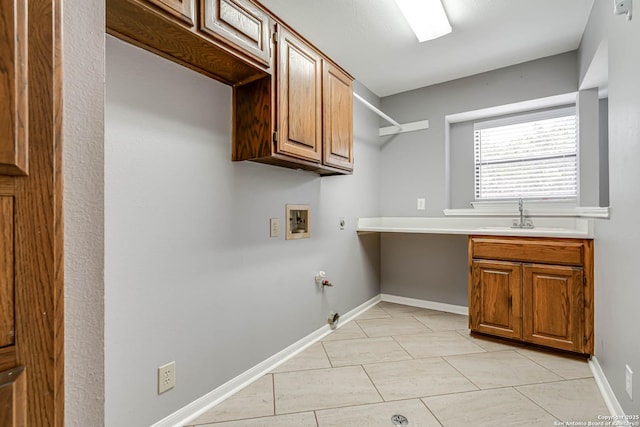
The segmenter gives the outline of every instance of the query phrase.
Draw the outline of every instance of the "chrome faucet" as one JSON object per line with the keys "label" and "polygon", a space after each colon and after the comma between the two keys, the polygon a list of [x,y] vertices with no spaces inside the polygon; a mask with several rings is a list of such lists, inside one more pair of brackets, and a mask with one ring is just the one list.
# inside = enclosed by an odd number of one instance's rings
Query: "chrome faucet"
{"label": "chrome faucet", "polygon": [[519,221],[516,219],[514,219],[511,228],[516,228],[529,229],[534,228],[533,221],[524,217],[523,203],[523,199],[519,197],[518,203],[519,217]]}

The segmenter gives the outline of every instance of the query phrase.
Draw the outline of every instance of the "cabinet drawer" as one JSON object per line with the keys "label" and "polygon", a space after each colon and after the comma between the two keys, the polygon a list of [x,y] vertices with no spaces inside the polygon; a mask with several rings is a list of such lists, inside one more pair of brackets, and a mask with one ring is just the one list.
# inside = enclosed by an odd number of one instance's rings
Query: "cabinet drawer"
{"label": "cabinet drawer", "polygon": [[221,37],[243,52],[249,55],[267,67],[270,62],[270,22],[266,13],[250,2],[245,0],[201,0],[201,30],[215,37]]}
{"label": "cabinet drawer", "polygon": [[549,264],[580,266],[584,264],[584,242],[580,240],[558,239],[521,238],[499,237],[472,237],[472,245],[471,256],[475,259],[484,259],[501,260]]}

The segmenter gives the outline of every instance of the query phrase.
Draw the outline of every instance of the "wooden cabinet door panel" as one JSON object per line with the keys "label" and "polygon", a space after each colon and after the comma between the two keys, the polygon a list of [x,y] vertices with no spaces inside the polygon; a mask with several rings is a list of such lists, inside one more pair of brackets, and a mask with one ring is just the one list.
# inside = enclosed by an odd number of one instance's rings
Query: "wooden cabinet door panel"
{"label": "wooden cabinet door panel", "polygon": [[0,174],[7,175],[25,175],[27,171],[28,116],[27,33],[27,13],[25,1],[1,1],[0,6]]}
{"label": "wooden cabinet door panel", "polygon": [[13,214],[13,198],[9,196],[0,196],[0,348],[14,344],[14,259]]}
{"label": "wooden cabinet door panel", "polygon": [[270,63],[270,28],[268,15],[247,0],[201,0],[201,30],[215,36],[220,36],[229,42],[267,67]]}
{"label": "wooden cabinet door panel", "polygon": [[524,270],[523,297],[524,310],[523,323],[523,339],[529,342],[577,352],[583,352],[584,321],[583,316],[584,299],[583,284],[583,270],[579,268],[539,265],[525,265]]}
{"label": "wooden cabinet door panel", "polygon": [[473,260],[472,267],[469,297],[470,328],[475,331],[510,338],[520,339],[522,335],[521,274],[521,265],[517,263],[494,261]]}
{"label": "wooden cabinet door panel", "polygon": [[194,26],[194,0],[148,0],[149,2],[154,4],[189,25]]}
{"label": "wooden cabinet door panel", "polygon": [[278,127],[277,152],[300,158],[319,162],[321,158],[322,136],[322,119],[321,102],[322,91],[321,59],[319,54],[281,26],[279,30],[278,49],[279,60],[278,65]]}
{"label": "wooden cabinet door panel", "polygon": [[26,373],[24,367],[19,367],[6,371],[0,373],[0,427],[27,427],[26,406]]}
{"label": "wooden cabinet door panel", "polygon": [[352,103],[353,95],[351,78],[339,69],[326,61],[323,61],[323,105],[324,131],[323,138],[324,144],[323,149],[324,155],[323,160],[325,164],[348,170],[353,170],[353,110]]}

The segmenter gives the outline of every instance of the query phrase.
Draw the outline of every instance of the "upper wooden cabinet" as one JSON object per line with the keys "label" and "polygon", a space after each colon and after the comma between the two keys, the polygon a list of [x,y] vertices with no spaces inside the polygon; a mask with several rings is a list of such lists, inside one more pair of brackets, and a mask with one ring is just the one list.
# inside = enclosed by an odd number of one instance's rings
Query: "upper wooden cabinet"
{"label": "upper wooden cabinet", "polygon": [[157,6],[175,16],[190,26],[194,26],[194,0],[147,0],[151,3],[157,5]]}
{"label": "upper wooden cabinet", "polygon": [[279,31],[278,44],[277,82],[278,108],[277,152],[317,162],[321,162],[322,148],[322,67],[320,55],[293,34],[281,27]]}
{"label": "upper wooden cabinet", "polygon": [[210,35],[232,41],[240,50],[254,58],[265,66],[270,65],[270,21],[267,14],[252,3],[245,0],[200,0],[201,9],[200,29]]}
{"label": "upper wooden cabinet", "polygon": [[1,1],[0,6],[0,175],[25,175],[28,171],[28,96],[27,43],[27,18],[26,1]]}
{"label": "upper wooden cabinet", "polygon": [[[353,169],[353,131],[352,78],[343,70],[258,3],[250,0],[107,0],[106,24],[108,33],[211,77],[233,86],[233,142],[232,157],[234,161],[248,160],[291,168],[308,170],[323,175],[349,174]],[[195,16],[200,18],[195,26]]]}
{"label": "upper wooden cabinet", "polygon": [[353,98],[352,79],[345,73],[337,67],[325,60],[323,64],[323,112],[324,124],[323,131],[324,141],[323,160],[324,164],[352,171],[353,165]]}
{"label": "upper wooden cabinet", "polygon": [[238,43],[239,37],[226,37],[227,33],[220,32],[216,37],[212,37],[210,32],[206,33],[201,31],[193,25],[195,18],[195,6],[192,0],[106,0],[106,22],[107,32],[114,36],[227,84],[233,85],[258,79],[270,74],[263,61],[258,62],[253,56],[247,55],[245,46]]}
{"label": "upper wooden cabinet", "polygon": [[593,240],[483,236],[471,236],[469,242],[470,271],[469,276],[469,301],[470,329],[474,331],[583,354],[593,354]]}
{"label": "upper wooden cabinet", "polygon": [[322,175],[348,174],[353,170],[353,141],[352,78],[284,25],[277,25],[275,77],[267,78],[234,87],[233,160],[249,160],[291,168],[309,170]]}

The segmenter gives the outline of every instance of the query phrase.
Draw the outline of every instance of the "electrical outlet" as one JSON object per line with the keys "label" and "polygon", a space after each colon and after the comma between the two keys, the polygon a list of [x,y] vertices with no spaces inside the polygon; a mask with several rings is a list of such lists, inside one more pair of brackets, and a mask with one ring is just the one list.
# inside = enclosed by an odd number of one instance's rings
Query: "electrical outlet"
{"label": "electrical outlet", "polygon": [[426,202],[425,198],[418,198],[417,201],[417,210],[425,210]]}
{"label": "electrical outlet", "polygon": [[175,375],[175,360],[169,363],[158,368],[158,394],[161,394],[175,387],[176,376]]}
{"label": "electrical outlet", "polygon": [[279,219],[277,218],[271,218],[270,221],[270,236],[271,238],[278,237],[279,235],[279,227],[280,229],[279,223]]}
{"label": "electrical outlet", "polygon": [[633,372],[629,366],[630,365],[626,365],[625,376],[625,389],[630,399],[632,400],[632,386],[633,384],[632,380]]}

